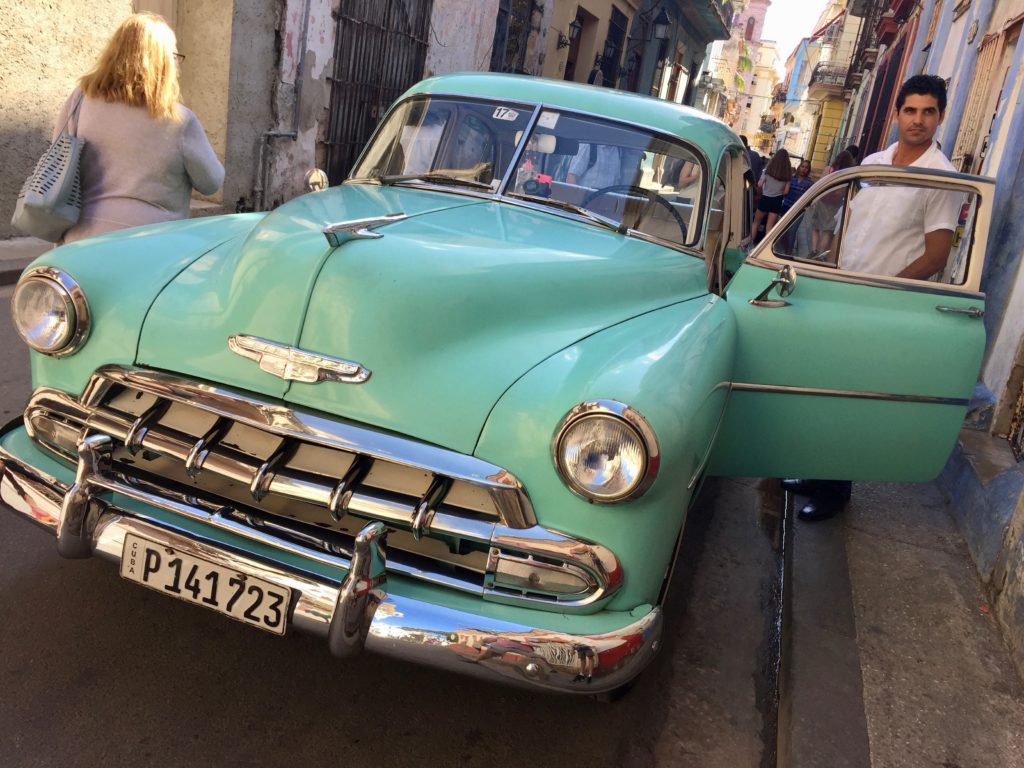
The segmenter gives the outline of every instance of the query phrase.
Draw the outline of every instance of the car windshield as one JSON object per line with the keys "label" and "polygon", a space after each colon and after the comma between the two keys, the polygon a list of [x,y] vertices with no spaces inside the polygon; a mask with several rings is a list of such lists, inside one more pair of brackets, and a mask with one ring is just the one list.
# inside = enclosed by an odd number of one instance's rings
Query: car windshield
{"label": "car windshield", "polygon": [[[534,108],[516,104],[458,98],[418,98],[403,102],[391,114],[351,175],[349,180],[391,184],[427,183],[497,192],[564,211],[575,211],[591,222],[624,232],[633,231],[681,245],[696,245],[702,232],[701,203],[705,188],[705,168],[694,151],[681,142],[634,126],[552,109],[543,110],[528,136]],[[511,175],[508,171],[522,143],[526,142]],[[500,187],[506,176],[510,177],[504,190]]]}

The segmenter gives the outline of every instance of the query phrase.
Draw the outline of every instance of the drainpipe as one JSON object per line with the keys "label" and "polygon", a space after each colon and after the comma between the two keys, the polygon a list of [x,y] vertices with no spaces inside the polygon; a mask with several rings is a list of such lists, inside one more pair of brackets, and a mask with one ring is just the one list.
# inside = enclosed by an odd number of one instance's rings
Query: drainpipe
{"label": "drainpipe", "polygon": [[977,31],[974,40],[966,45],[958,71],[954,73],[953,79],[955,83],[950,104],[948,105],[946,117],[941,128],[941,141],[945,155],[951,158],[972,83],[978,56],[978,44],[986,33],[992,16],[994,0],[982,0],[975,4],[971,19],[966,24],[964,40],[966,41],[968,32],[972,25],[977,25]]}
{"label": "drainpipe", "polygon": [[254,198],[253,208],[257,211],[264,211],[265,192],[270,183],[269,154],[271,141],[284,138],[294,141],[298,139],[298,128],[307,44],[311,0],[304,0],[304,7],[300,46],[296,69],[295,81],[293,85],[293,112],[291,130],[283,131],[271,129],[264,132],[261,136],[259,147],[253,194]]}

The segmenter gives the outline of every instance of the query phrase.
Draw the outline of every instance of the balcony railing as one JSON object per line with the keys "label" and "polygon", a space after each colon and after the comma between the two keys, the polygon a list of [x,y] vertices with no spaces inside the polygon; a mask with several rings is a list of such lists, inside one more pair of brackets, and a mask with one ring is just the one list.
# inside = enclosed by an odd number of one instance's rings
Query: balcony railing
{"label": "balcony railing", "polygon": [[817,86],[821,87],[840,88],[845,84],[847,73],[847,67],[838,66],[826,64],[820,64],[815,67],[812,73],[809,83],[810,88]]}

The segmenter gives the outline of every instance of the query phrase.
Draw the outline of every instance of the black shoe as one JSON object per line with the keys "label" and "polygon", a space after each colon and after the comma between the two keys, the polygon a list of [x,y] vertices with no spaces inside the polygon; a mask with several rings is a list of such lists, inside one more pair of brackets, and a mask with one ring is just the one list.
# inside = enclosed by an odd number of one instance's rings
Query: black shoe
{"label": "black shoe", "polygon": [[780,484],[783,489],[793,492],[805,494],[811,494],[821,485],[821,481],[816,480],[798,479],[789,478],[780,480]]}
{"label": "black shoe", "polygon": [[799,510],[798,517],[802,520],[810,522],[815,522],[831,518],[838,514],[845,507],[845,500],[831,496],[826,497],[811,499],[804,507]]}

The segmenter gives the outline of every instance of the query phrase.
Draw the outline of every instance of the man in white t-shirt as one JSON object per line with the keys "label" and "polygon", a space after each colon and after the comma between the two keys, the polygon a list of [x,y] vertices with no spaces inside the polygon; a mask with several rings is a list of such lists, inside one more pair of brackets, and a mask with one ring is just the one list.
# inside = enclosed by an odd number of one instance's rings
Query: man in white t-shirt
{"label": "man in white t-shirt", "polygon": [[[841,268],[851,271],[918,279],[928,279],[944,270],[951,249],[963,199],[960,193],[916,187],[875,185],[860,190],[850,204],[850,218],[841,252]],[[933,137],[943,118],[946,105],[946,87],[941,77],[918,75],[907,79],[897,96],[895,117],[898,129],[898,141],[886,149],[865,158],[861,165],[877,164],[956,171],[941,151]]]}
{"label": "man in white t-shirt", "polygon": [[598,189],[624,183],[621,178],[621,155],[619,147],[605,144],[590,144],[581,142],[577,154],[570,162],[566,179],[567,183],[580,185]]}
{"label": "man in white t-shirt", "polygon": [[[951,248],[962,199],[962,194],[913,187],[875,186],[860,190],[850,205],[850,218],[841,251],[841,266],[844,270],[927,280],[944,269]],[[867,156],[862,163],[955,170],[939,149],[933,138],[946,109],[946,90],[944,80],[932,76],[918,75],[908,79],[897,94],[896,113],[898,141],[883,151]],[[839,480],[787,480],[781,481],[784,488],[810,497],[797,514],[803,520],[814,521],[829,518],[841,511],[851,496],[852,482]]]}

